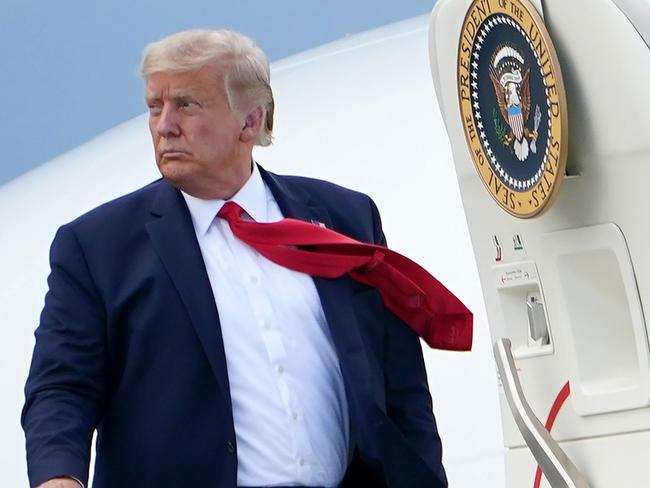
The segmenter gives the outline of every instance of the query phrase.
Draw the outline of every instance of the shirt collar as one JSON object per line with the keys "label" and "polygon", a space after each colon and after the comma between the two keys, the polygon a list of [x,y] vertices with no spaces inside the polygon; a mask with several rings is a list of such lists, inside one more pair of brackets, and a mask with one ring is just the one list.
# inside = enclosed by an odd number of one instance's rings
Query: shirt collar
{"label": "shirt collar", "polygon": [[191,215],[193,224],[197,233],[201,236],[205,235],[216,216],[219,211],[227,201],[234,201],[254,220],[258,222],[268,222],[267,201],[267,191],[256,164],[253,162],[253,170],[251,175],[245,184],[235,195],[228,200],[218,199],[214,199],[208,200],[195,197],[181,191]]}

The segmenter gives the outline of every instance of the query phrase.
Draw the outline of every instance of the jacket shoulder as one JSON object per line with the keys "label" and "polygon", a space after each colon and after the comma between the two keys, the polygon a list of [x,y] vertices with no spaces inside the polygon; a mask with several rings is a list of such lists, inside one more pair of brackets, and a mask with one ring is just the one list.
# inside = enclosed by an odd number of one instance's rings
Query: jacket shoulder
{"label": "jacket shoulder", "polygon": [[162,185],[166,184],[161,178],[136,190],[104,203],[86,212],[64,226],[78,229],[93,228],[97,226],[113,226],[117,224],[126,224],[129,222],[141,221],[139,217],[148,215],[151,204],[158,193]]}
{"label": "jacket shoulder", "polygon": [[341,198],[346,203],[350,201],[354,202],[365,203],[369,201],[370,197],[362,192],[356,191],[328,181],[319,179],[301,176],[291,176],[285,175],[279,177],[286,181],[289,185],[295,185],[300,188],[309,192],[310,196],[321,203],[330,201],[335,202],[341,202]]}

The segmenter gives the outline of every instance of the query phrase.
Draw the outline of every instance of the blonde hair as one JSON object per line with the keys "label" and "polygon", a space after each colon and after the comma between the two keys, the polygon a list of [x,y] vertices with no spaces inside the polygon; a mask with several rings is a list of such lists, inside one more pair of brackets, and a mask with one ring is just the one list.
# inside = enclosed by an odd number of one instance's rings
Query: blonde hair
{"label": "blonde hair", "polygon": [[247,111],[260,105],[263,111],[263,123],[254,144],[267,147],[272,141],[274,103],[270,80],[269,64],[265,54],[251,39],[237,32],[226,30],[211,30],[195,29],[176,33],[147,45],[144,50],[139,74],[146,80],[153,73],[168,72],[184,72],[196,70],[212,62],[217,61],[226,63],[225,72],[225,89],[231,109],[243,116]]}

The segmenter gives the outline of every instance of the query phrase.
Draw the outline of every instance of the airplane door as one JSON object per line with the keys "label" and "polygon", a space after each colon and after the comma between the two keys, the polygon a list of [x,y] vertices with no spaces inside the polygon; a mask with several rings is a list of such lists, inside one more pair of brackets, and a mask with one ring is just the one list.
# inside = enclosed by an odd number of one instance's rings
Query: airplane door
{"label": "airplane door", "polygon": [[[641,487],[649,484],[646,455],[650,452],[650,352],[645,312],[650,306],[650,219],[646,218],[650,204],[650,55],[647,38],[650,3],[630,0],[439,0],[432,14],[429,37],[432,76],[454,154],[454,160],[503,385],[501,397],[508,487],[544,486]],[[552,426],[549,440],[537,429],[544,423]],[[546,476],[541,481],[535,471],[539,462]]]}

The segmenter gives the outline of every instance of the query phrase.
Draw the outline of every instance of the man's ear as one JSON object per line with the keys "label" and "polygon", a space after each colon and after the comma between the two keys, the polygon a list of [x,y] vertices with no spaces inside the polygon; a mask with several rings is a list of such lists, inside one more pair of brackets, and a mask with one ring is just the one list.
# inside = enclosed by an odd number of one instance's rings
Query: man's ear
{"label": "man's ear", "polygon": [[254,142],[262,126],[264,113],[262,109],[259,105],[247,114],[239,137],[240,141],[245,143],[253,141]]}

